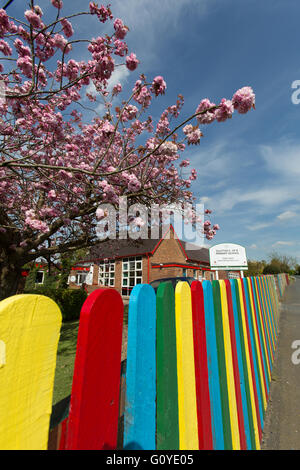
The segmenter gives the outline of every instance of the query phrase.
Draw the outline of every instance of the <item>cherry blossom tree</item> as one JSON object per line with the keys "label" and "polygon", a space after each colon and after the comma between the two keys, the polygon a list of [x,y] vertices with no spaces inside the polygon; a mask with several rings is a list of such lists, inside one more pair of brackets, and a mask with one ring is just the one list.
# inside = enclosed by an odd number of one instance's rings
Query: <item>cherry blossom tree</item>
{"label": "cherry blossom tree", "polygon": [[[30,0],[29,7],[20,18],[11,18],[5,10],[0,9],[0,78],[1,82],[0,125],[0,299],[15,294],[23,265],[38,258],[70,252],[99,242],[96,235],[96,211],[100,204],[110,204],[117,207],[120,196],[126,196],[129,204],[139,203],[143,205],[194,202],[191,186],[197,175],[193,169],[185,176],[189,161],[180,157],[187,145],[198,145],[202,136],[199,126],[230,119],[234,111],[244,114],[254,107],[255,97],[252,89],[247,86],[237,91],[230,100],[224,98],[218,105],[204,98],[195,110],[194,114],[176,124],[184,103],[183,96],[178,96],[177,102],[163,111],[156,124],[149,113],[152,99],[164,94],[166,90],[166,82],[160,75],[149,80],[142,74],[134,84],[130,96],[122,100],[122,87],[120,83],[110,89],[109,80],[117,67],[126,67],[130,71],[136,70],[140,61],[133,52],[129,52],[125,38],[129,30],[120,18],[113,19],[110,7],[89,2],[89,10],[64,16],[62,0],[51,0],[53,15],[44,15],[42,9],[34,0]],[[111,33],[89,39],[74,39],[73,20],[95,15],[101,24],[111,25]],[[208,221],[202,222],[202,228],[207,238],[211,239],[219,228]],[[76,61],[74,53],[79,45],[86,47],[86,60]],[[90,101],[89,109],[94,109],[95,117],[87,122],[86,99]],[[105,106],[101,116],[96,111],[99,97]]]}

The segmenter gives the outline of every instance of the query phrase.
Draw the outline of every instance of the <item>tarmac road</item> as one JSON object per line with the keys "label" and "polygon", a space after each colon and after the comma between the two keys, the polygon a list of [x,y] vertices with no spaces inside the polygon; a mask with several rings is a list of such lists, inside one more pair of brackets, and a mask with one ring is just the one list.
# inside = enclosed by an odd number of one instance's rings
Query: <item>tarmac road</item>
{"label": "tarmac road", "polygon": [[[263,432],[262,445],[262,450],[300,450],[300,278],[296,278],[294,282],[287,287],[284,297],[281,303],[281,310],[279,326],[279,333],[273,368],[269,399],[265,417],[265,423]],[[299,341],[297,348],[293,350],[292,343],[297,340]],[[293,352],[296,359],[293,364],[292,357]]]}

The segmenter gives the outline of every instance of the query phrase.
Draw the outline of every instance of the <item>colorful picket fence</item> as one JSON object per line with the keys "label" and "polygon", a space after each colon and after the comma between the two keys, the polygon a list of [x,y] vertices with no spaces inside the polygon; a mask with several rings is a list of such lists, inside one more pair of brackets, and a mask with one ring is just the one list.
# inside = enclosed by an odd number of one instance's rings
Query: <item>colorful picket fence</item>
{"label": "colorful picket fence", "polygon": [[[123,444],[124,449],[182,449],[259,449],[269,393],[272,367],[278,333],[279,303],[288,281],[282,277],[276,279],[270,276],[220,281],[194,281],[191,286],[184,282],[179,282],[174,291],[170,283],[161,283],[156,294],[150,285],[137,285],[133,290],[129,301],[127,361],[125,379],[126,385]],[[55,359],[61,321],[59,309],[51,300],[42,296],[23,295],[11,297],[0,303],[0,449],[46,449],[54,379]],[[123,307],[121,296],[114,289],[99,289],[90,294],[82,308],[80,320],[71,398],[68,410],[64,413],[55,436],[57,449],[116,449],[119,428]]]}
{"label": "colorful picket fence", "polygon": [[[135,287],[129,306],[128,345],[126,384],[127,390],[125,412],[124,447],[128,449],[259,449],[268,399],[278,328],[279,309],[274,276],[230,280],[193,282],[191,286],[181,281],[174,291],[169,283],[160,284],[157,292],[156,301],[150,287],[141,285]],[[147,315],[143,314],[147,304]],[[154,348],[156,336],[156,354]]]}
{"label": "colorful picket fence", "polygon": [[283,296],[285,289],[289,283],[289,277],[287,274],[281,273],[283,274],[277,274],[276,279],[279,292],[280,298]]}

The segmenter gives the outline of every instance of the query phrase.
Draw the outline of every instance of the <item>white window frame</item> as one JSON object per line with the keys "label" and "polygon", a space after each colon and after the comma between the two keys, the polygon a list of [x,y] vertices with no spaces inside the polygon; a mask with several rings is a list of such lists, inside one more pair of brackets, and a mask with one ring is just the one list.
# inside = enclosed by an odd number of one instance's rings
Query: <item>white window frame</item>
{"label": "white window frame", "polygon": [[129,295],[134,286],[143,282],[143,263],[142,256],[137,256],[135,257],[128,257],[122,259],[122,282],[121,286],[123,295]]}
{"label": "white window frame", "polygon": [[108,287],[114,287],[115,285],[115,261],[104,261],[98,264],[99,269],[98,278],[98,284],[101,285]]}
{"label": "white window frame", "polygon": [[[86,272],[81,271],[81,272],[76,273],[76,279],[75,284],[79,286],[81,286],[84,282],[85,284],[86,278],[88,273]],[[82,278],[81,280],[81,276],[84,276],[83,280]]]}
{"label": "white window frame", "polygon": [[43,277],[42,275],[42,282],[35,282],[36,285],[43,285],[44,283],[45,275],[44,271],[38,270],[40,271],[35,272],[37,273],[35,274],[42,273]]}

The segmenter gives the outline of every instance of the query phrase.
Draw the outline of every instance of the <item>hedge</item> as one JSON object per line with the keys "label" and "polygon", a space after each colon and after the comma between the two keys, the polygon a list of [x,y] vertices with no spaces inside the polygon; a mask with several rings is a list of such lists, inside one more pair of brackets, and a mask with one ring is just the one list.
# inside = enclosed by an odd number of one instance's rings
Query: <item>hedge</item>
{"label": "hedge", "polygon": [[59,306],[62,313],[62,317],[63,321],[68,321],[75,320],[79,319],[80,315],[81,308],[83,304],[87,297],[87,293],[82,289],[75,290],[69,289],[64,289],[44,287],[38,287],[38,288],[26,290],[24,293],[43,295],[49,297],[55,301]]}

